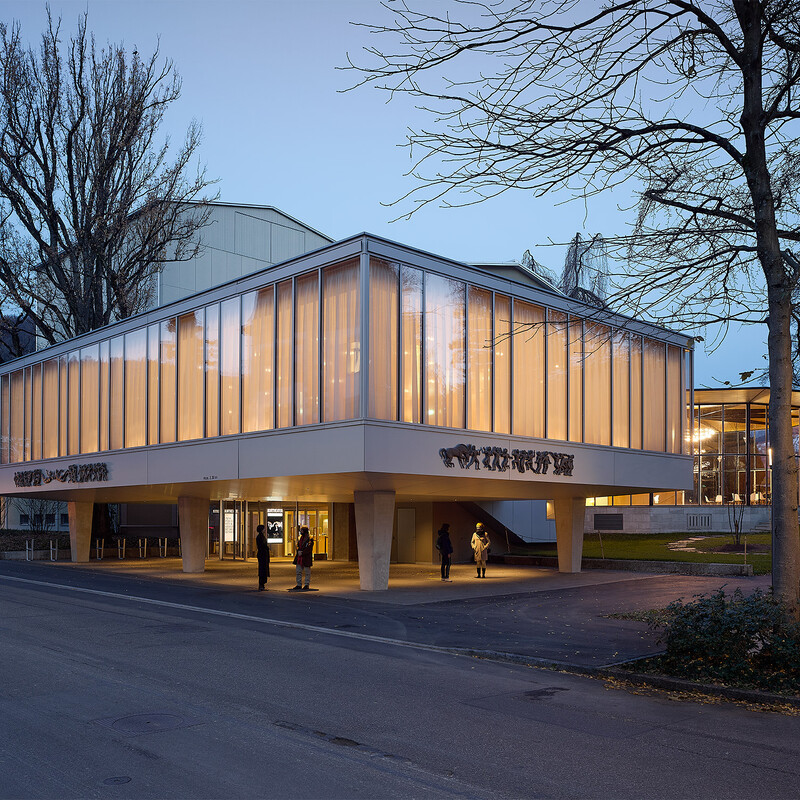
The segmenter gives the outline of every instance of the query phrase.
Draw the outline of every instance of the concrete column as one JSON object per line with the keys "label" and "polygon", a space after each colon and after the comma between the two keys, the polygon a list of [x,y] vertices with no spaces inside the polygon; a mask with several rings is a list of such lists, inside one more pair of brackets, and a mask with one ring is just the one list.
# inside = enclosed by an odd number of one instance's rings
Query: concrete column
{"label": "concrete column", "polygon": [[581,571],[585,512],[585,497],[557,499],[553,501],[557,542],[557,548],[559,571],[567,573],[576,573]]}
{"label": "concrete column", "polygon": [[389,571],[395,503],[395,491],[357,492],[354,495],[356,529],[360,584],[362,590],[373,591],[386,590],[388,586]]}
{"label": "concrete column", "polygon": [[75,562],[89,562],[94,502],[84,502],[68,501],[68,516],[70,540],[71,560]]}
{"label": "concrete column", "polygon": [[184,573],[203,573],[205,568],[205,559],[207,554],[209,522],[209,500],[204,498],[186,497],[178,497],[178,505],[179,527],[181,542],[183,569]]}

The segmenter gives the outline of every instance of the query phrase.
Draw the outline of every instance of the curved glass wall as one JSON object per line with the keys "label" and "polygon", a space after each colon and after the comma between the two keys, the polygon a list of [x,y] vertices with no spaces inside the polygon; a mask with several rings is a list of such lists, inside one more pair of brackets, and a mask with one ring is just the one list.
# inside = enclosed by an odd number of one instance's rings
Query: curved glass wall
{"label": "curved glass wall", "polygon": [[[688,450],[682,408],[691,371],[690,352],[667,343],[434,272],[383,259],[355,257],[111,335],[97,337],[79,348],[0,375],[0,460],[11,463],[369,417],[373,419],[574,442],[676,453]],[[756,432],[734,436],[730,414],[717,456],[723,483],[744,469],[730,458],[765,439]],[[703,461],[699,472],[709,471],[703,490],[715,496],[725,491]],[[751,478],[757,488],[766,468],[755,464]],[[362,324],[369,346],[362,354]],[[361,374],[365,356],[369,376]]]}
{"label": "curved glass wall", "polygon": [[[768,428],[768,405],[761,403],[698,403],[691,410],[691,451],[694,458],[693,473],[695,486],[691,491],[667,492],[638,495],[595,498],[588,504],[600,505],[693,505],[716,506],[735,504],[762,506],[771,504],[771,456]],[[792,409],[792,422],[796,455],[800,456],[800,409]]]}

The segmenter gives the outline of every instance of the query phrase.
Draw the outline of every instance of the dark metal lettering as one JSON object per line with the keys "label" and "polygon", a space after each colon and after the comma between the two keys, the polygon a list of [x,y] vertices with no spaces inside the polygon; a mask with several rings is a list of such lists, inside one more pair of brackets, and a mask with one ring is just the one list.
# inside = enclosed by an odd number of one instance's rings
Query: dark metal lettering
{"label": "dark metal lettering", "polygon": [[488,446],[478,448],[471,444],[460,443],[454,447],[440,449],[439,454],[446,467],[453,468],[457,460],[461,469],[468,469],[474,466],[476,470],[480,470],[482,464],[487,471],[497,471],[504,472],[510,469],[514,469],[523,474],[527,472],[539,475],[546,475],[551,464],[553,475],[573,476],[574,454],[559,453],[551,451],[542,451],[515,449],[509,453],[507,448]]}
{"label": "dark metal lettering", "polygon": [[62,469],[48,470],[38,469],[18,472],[14,472],[14,482],[17,487],[37,486],[53,482],[70,483],[82,483],[109,480],[109,472],[107,463],[103,462],[78,465],[74,464]]}

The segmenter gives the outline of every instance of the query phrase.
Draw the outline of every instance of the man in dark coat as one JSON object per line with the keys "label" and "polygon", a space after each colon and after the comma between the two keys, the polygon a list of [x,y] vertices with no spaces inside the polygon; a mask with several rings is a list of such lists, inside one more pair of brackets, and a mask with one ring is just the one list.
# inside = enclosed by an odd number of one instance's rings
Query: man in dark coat
{"label": "man in dark coat", "polygon": [[257,532],[256,542],[258,565],[258,591],[264,591],[270,575],[270,563],[271,553],[268,544],[264,525],[257,525]]}
{"label": "man in dark coat", "polygon": [[436,546],[437,550],[439,550],[441,558],[441,577],[442,581],[452,582],[449,576],[453,547],[450,539],[449,528],[449,523],[444,523],[439,531]]}
{"label": "man in dark coat", "polygon": [[291,588],[290,591],[309,590],[311,567],[313,560],[313,553],[314,541],[311,537],[307,526],[301,526],[296,548],[295,562],[296,566],[296,586]]}

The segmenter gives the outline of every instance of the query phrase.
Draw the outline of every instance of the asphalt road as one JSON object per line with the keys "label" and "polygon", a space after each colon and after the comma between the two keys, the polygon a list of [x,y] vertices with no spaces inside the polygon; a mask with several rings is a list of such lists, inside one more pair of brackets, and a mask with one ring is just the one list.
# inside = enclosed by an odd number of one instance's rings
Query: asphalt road
{"label": "asphalt road", "polygon": [[[750,711],[734,704],[709,705],[631,694],[594,680],[552,671],[445,654],[409,633],[425,629],[423,618],[412,632],[373,604],[333,603],[277,594],[260,606],[231,592],[206,592],[73,572],[54,587],[54,571],[3,565],[0,574],[0,795],[4,798],[696,798],[800,797],[800,717]],[[418,607],[402,613],[425,617]]]}

